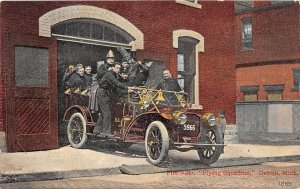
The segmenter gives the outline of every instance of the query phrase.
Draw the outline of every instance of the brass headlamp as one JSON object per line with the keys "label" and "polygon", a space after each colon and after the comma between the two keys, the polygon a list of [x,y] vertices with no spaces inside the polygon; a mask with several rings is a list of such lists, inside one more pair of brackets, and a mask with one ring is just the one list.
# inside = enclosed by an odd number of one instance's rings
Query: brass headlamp
{"label": "brass headlamp", "polygon": [[185,124],[187,120],[187,115],[183,112],[177,111],[175,112],[174,112],[172,116],[173,116],[173,118],[177,123],[181,125]]}
{"label": "brass headlamp", "polygon": [[205,122],[210,126],[215,126],[216,124],[216,120],[215,116],[211,113],[206,113],[202,116],[202,120]]}

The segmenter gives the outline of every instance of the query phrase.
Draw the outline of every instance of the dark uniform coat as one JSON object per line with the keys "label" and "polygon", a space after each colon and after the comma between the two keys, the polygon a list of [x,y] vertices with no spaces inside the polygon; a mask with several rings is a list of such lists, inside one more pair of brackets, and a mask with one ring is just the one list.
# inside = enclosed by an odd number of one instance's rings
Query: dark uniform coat
{"label": "dark uniform coat", "polygon": [[160,90],[173,91],[177,92],[181,91],[180,85],[179,84],[177,80],[172,78],[166,78],[168,79],[164,79],[160,81],[156,87],[157,90],[162,89]]}
{"label": "dark uniform coat", "polygon": [[[128,90],[120,88],[115,88],[114,91],[115,92],[117,93],[118,97],[122,100],[127,100],[128,98]],[[124,79],[120,77],[118,80],[122,83],[128,86],[132,86],[131,82],[127,79]]]}
{"label": "dark uniform coat", "polygon": [[107,63],[104,64],[100,65],[97,71],[97,73],[96,80],[100,81],[104,75],[108,72],[109,67],[114,66]]}
{"label": "dark uniform coat", "polygon": [[93,75],[91,74],[86,74],[85,72],[84,78],[85,76],[86,85],[87,87],[91,87],[91,86],[93,82]]}
{"label": "dark uniform coat", "polygon": [[[173,91],[177,92],[181,91],[181,89],[179,85],[177,80],[172,78],[168,78],[160,81],[156,87],[157,90]],[[164,92],[163,95],[164,93],[165,100],[164,104],[171,105],[178,105],[178,101],[176,95],[174,93],[170,92]]]}
{"label": "dark uniform coat", "polygon": [[99,88],[97,91],[97,100],[100,111],[99,117],[96,126],[94,127],[93,134],[97,134],[101,133],[105,135],[110,135],[111,133],[111,117],[112,119],[111,112],[110,95],[111,95],[110,91],[114,88],[117,88],[128,89],[128,86],[118,81],[116,72],[110,71],[106,72],[99,82]]}
{"label": "dark uniform coat", "polygon": [[86,89],[86,81],[84,76],[81,76],[76,72],[71,75],[69,81],[68,79],[67,85],[69,88],[73,88],[75,89],[80,88],[82,90]]}
{"label": "dark uniform coat", "polygon": [[146,65],[135,62],[130,65],[130,68],[128,73],[128,77],[129,81],[134,85],[132,86],[143,86],[147,80],[149,76],[149,67],[146,66]]}

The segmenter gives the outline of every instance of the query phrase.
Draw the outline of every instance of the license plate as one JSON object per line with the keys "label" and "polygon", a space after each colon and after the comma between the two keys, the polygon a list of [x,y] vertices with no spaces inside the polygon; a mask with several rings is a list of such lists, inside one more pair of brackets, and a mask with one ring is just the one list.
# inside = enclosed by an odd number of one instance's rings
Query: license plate
{"label": "license plate", "polygon": [[186,131],[195,131],[196,129],[196,125],[190,124],[184,124],[183,126],[183,130]]}

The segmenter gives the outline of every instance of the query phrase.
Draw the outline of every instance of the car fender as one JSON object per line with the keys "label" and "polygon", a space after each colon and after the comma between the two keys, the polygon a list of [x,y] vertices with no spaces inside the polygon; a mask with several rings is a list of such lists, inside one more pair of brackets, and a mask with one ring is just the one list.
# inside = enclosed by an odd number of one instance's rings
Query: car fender
{"label": "car fender", "polygon": [[[131,141],[134,140],[138,142],[140,142],[144,141],[145,134],[148,126],[154,121],[160,121],[166,125],[167,128],[168,123],[166,122],[171,121],[166,119],[157,112],[146,112],[148,113],[143,113],[139,115],[133,119],[125,130],[124,138],[124,141],[129,140]],[[130,137],[132,136],[138,136],[138,139],[135,138],[137,137]]]}
{"label": "car fender", "polygon": [[87,107],[84,106],[74,105],[70,107],[65,111],[65,113],[63,119],[64,121],[68,121],[73,114],[77,112],[81,113],[85,119],[86,123],[93,122],[93,119],[90,112]]}
{"label": "car fender", "polygon": [[[153,121],[158,121],[162,122],[170,133],[170,138],[171,136],[172,140],[177,141],[178,136],[177,135],[178,131],[177,133],[178,124],[173,121],[173,119],[166,118],[166,117],[157,112],[146,112],[148,113],[143,113],[139,115],[133,120],[132,120],[128,126],[125,131],[124,137],[124,141],[129,140],[131,141],[134,140],[138,142],[142,142],[144,139],[147,128]],[[201,118],[198,114],[192,113],[187,113],[188,118],[189,117],[193,117],[193,122],[196,126],[197,133],[192,135],[190,135],[186,132],[181,132],[180,136],[190,136],[195,138],[195,139],[200,137],[201,119]],[[138,136],[138,139],[132,139],[135,138],[134,136]]]}

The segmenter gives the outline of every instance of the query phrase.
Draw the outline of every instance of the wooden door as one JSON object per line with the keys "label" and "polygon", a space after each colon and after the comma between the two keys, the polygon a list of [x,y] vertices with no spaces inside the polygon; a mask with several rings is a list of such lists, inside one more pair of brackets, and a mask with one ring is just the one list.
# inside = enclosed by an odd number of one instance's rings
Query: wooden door
{"label": "wooden door", "polygon": [[6,109],[6,123],[7,145],[9,152],[44,150],[58,148],[58,140],[57,93],[57,43],[55,38],[48,38],[36,36],[16,34],[6,34],[4,39],[5,49],[5,54],[6,88],[6,95],[5,99]]}

